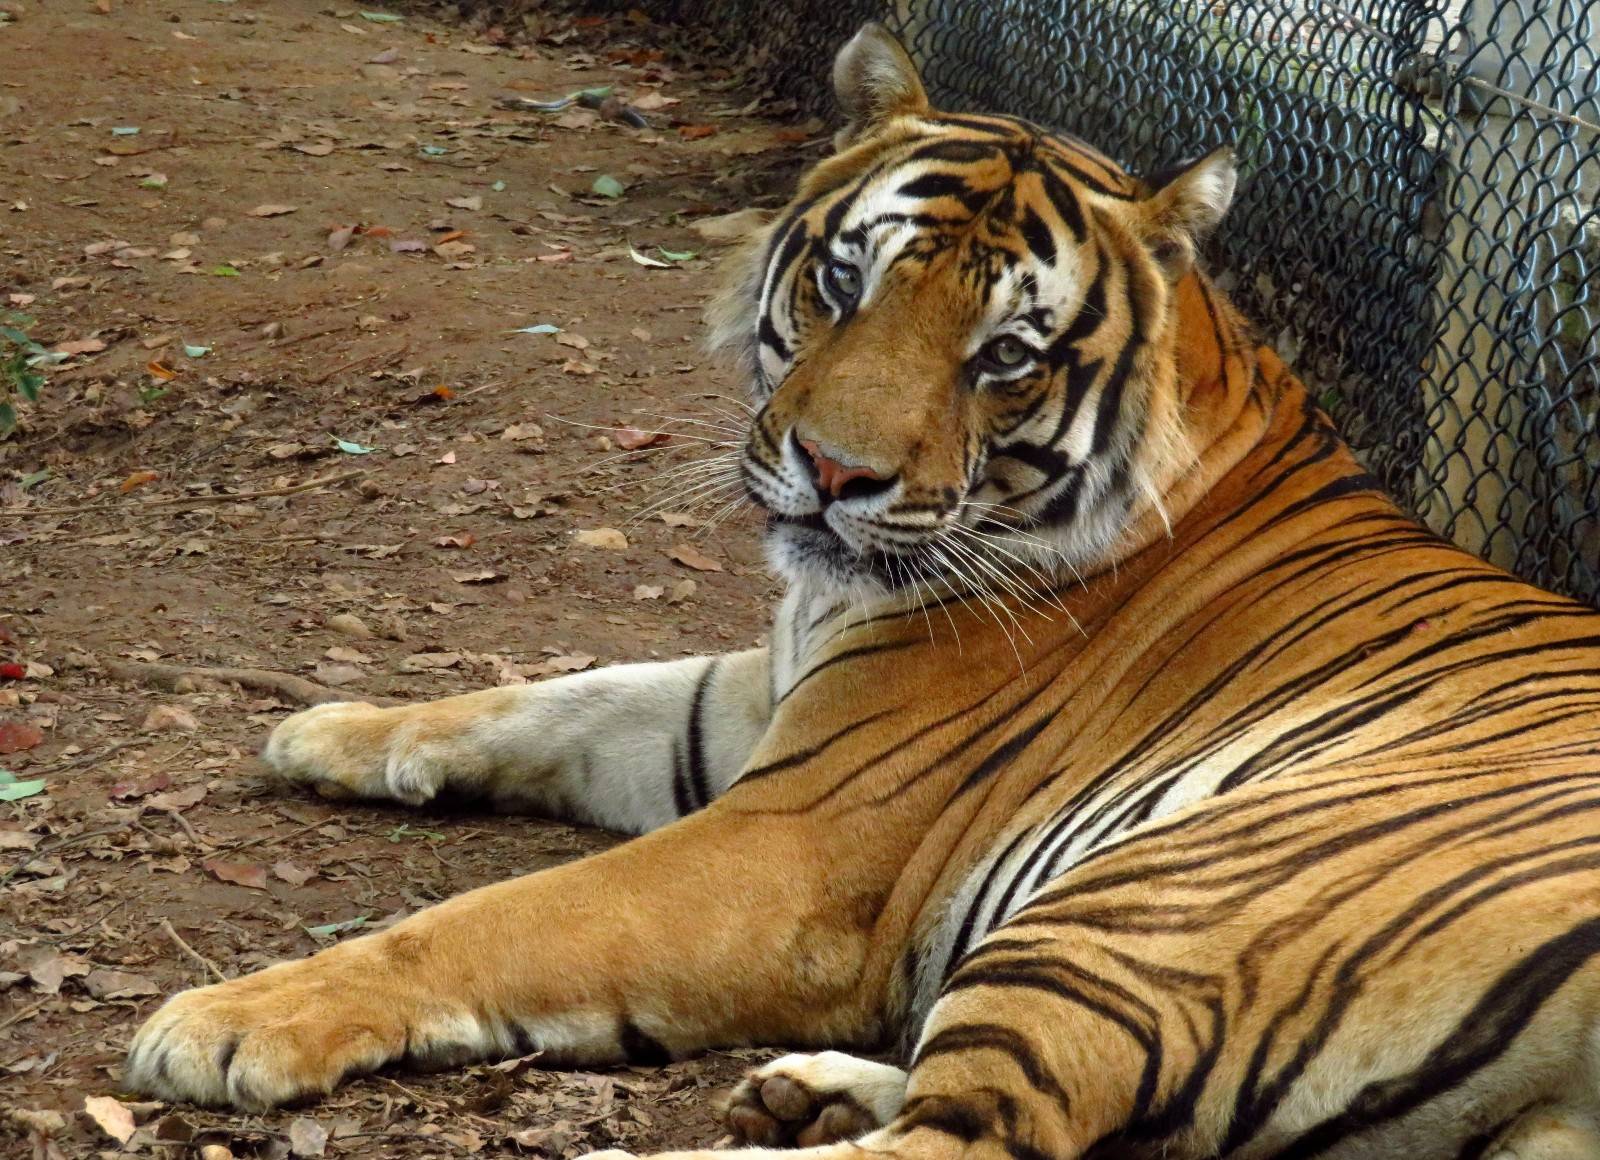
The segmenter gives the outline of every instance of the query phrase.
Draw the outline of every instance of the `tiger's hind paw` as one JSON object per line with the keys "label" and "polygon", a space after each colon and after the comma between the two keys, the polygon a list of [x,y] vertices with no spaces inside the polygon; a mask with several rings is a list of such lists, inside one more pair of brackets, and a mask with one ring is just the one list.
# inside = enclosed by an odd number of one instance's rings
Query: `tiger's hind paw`
{"label": "tiger's hind paw", "polygon": [[732,1092],[726,1114],[727,1124],[736,1144],[775,1147],[809,1147],[858,1137],[892,1120],[904,1103],[907,1074],[898,1068],[833,1051],[785,1056],[751,1072]]}

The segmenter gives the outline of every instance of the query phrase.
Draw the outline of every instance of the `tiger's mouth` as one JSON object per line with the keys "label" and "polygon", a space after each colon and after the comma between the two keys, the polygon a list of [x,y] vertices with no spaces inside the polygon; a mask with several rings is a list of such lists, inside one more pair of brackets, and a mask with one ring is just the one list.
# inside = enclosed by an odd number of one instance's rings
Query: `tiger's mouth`
{"label": "tiger's mouth", "polygon": [[916,579],[927,579],[926,569],[916,561],[916,554],[882,548],[856,548],[828,523],[823,512],[790,515],[772,512],[767,513],[766,535],[768,546],[780,571],[792,575],[802,574],[819,575],[836,584],[845,585],[868,581],[892,592],[908,586]]}

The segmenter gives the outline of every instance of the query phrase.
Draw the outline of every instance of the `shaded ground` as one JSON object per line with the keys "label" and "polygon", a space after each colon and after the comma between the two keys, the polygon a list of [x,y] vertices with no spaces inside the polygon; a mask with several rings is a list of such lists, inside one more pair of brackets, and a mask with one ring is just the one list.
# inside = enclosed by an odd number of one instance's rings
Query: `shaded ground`
{"label": "shaded ground", "polygon": [[[165,687],[136,665],[259,667],[361,694],[423,699],[583,666],[745,646],[760,636],[770,594],[748,516],[706,528],[725,496],[693,492],[704,473],[665,474],[705,454],[718,429],[685,424],[665,446],[619,456],[619,447],[670,414],[724,424],[737,409],[696,345],[711,274],[694,221],[772,199],[816,130],[777,126],[738,75],[698,69],[653,50],[660,32],[627,20],[577,26],[557,16],[507,31],[370,19],[303,0],[0,3],[0,272],[0,306],[30,314],[36,340],[82,351],[60,367],[19,438],[0,445],[0,658],[28,675],[0,683],[0,766],[45,788],[0,806],[0,1154],[119,1155],[117,1141],[82,1112],[86,1097],[114,1096],[123,1045],[161,995],[208,979],[314,951],[352,919],[375,925],[466,888],[599,849],[604,835],[527,819],[346,807],[275,793],[252,756],[267,730],[297,705],[286,691],[190,678]],[[299,1153],[366,1156],[571,1155],[602,1145],[643,1148],[711,1141],[713,1096],[749,1059],[716,1054],[663,1070],[552,1074],[528,1067],[372,1078],[307,1109],[256,1118],[139,1105],[127,1153],[195,1156],[201,1143],[264,1156]],[[630,128],[592,110],[505,112],[499,94],[548,98],[607,83],[648,110],[649,129]],[[590,192],[603,175],[627,186],[620,199]],[[660,514],[627,522],[655,495]],[[629,244],[667,268],[636,265]],[[560,335],[507,332],[544,323]]]}

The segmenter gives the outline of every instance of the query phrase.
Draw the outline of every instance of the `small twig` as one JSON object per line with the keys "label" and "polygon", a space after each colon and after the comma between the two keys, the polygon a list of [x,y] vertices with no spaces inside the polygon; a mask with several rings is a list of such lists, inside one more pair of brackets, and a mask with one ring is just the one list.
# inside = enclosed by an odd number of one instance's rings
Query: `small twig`
{"label": "small twig", "polygon": [[48,996],[16,1012],[0,1021],[0,1030],[4,1030],[36,1014],[46,1006],[55,996]]}
{"label": "small twig", "polygon": [[339,374],[373,362],[400,357],[409,350],[409,343],[405,343],[391,350],[378,352],[357,358],[336,366],[327,371],[306,380],[310,385],[320,385]]}
{"label": "small twig", "polygon": [[399,703],[395,698],[365,696],[341,691],[287,673],[251,668],[193,666],[124,661],[101,657],[97,662],[113,679],[137,683],[154,684],[175,691],[179,680],[210,680],[235,683],[245,687],[275,693],[302,705],[316,705],[335,702],[364,701],[378,705],[391,705]]}
{"label": "small twig", "polygon": [[59,507],[21,508],[0,509],[0,518],[9,517],[17,518],[47,515],[52,516],[124,511],[129,509],[146,510],[154,508],[197,505],[291,495],[334,485],[370,474],[370,469],[360,469],[319,478],[288,487],[253,491],[136,501],[131,501],[127,504],[93,504]]}
{"label": "small twig", "polygon": [[216,964],[196,950],[180,936],[167,918],[163,917],[159,922],[161,929],[180,950],[215,976],[218,982],[227,982],[228,978]]}
{"label": "small twig", "polygon": [[30,852],[21,860],[0,876],[0,887],[6,885],[14,875],[30,862],[46,854],[51,854],[98,837],[127,832],[128,826],[120,826],[77,835],[57,841],[43,844],[35,850]]}
{"label": "small twig", "polygon": [[178,809],[168,809],[163,811],[181,828],[195,845],[203,850],[215,848],[214,844],[203,839]]}
{"label": "small twig", "polygon": [[344,820],[343,815],[335,815],[331,818],[306,823],[290,831],[275,835],[266,835],[233,845],[220,847],[216,852],[230,854],[259,845],[271,845],[325,825],[338,823]]}

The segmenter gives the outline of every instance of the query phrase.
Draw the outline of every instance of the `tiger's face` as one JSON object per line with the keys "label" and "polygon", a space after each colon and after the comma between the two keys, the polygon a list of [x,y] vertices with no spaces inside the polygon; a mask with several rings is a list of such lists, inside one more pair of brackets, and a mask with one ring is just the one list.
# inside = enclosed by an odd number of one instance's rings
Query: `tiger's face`
{"label": "tiger's face", "polygon": [[840,52],[834,75],[837,97],[851,118],[836,153],[807,174],[793,203],[735,259],[735,277],[715,319],[718,341],[739,351],[756,405],[741,464],[747,490],[769,516],[768,545],[774,564],[786,577],[893,590],[940,582],[997,594],[1104,560],[1132,521],[1160,507],[1165,490],[1190,461],[1169,316],[1172,285],[1189,270],[1195,237],[1221,218],[1235,178],[1227,155],[1214,154],[1153,191],[1083,144],[1009,118],[944,115],[931,110],[910,58],[886,31],[869,25]]}

